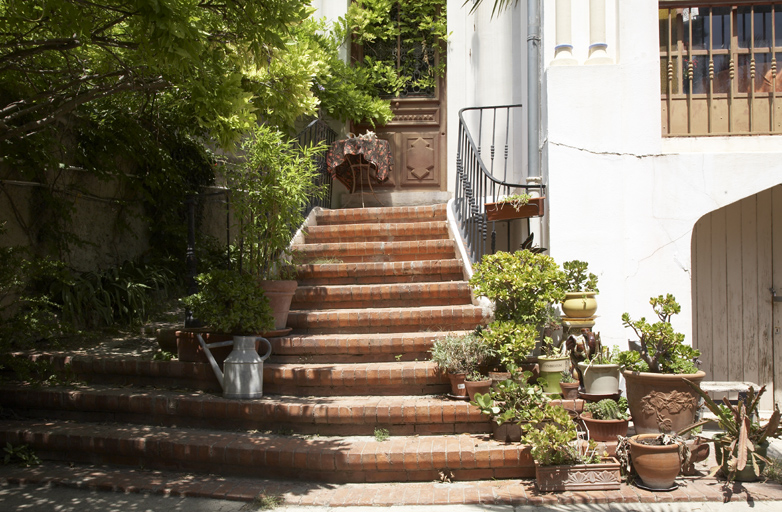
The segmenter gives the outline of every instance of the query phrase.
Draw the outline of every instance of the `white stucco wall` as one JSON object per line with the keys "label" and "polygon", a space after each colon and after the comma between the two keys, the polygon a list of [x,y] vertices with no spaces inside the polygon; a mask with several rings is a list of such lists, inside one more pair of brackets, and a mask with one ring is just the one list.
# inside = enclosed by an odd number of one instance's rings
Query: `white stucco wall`
{"label": "white stucco wall", "polygon": [[[647,0],[607,1],[608,52],[615,64],[595,66],[585,64],[588,54],[588,15],[578,14],[589,3],[573,1],[573,53],[578,64],[572,66],[548,67],[554,55],[554,1],[544,1],[544,89],[545,175],[548,182],[550,253],[558,262],[574,259],[589,261],[591,270],[600,276],[599,316],[595,329],[601,332],[604,343],[625,346],[630,333],[621,326],[621,314],[626,310],[634,317],[654,317],[648,302],[650,296],[673,292],[682,306],[682,313],[674,321],[674,325],[691,340],[691,238],[693,226],[704,214],[782,182],[782,137],[661,138],[657,5]],[[617,36],[612,46],[611,33]]]}

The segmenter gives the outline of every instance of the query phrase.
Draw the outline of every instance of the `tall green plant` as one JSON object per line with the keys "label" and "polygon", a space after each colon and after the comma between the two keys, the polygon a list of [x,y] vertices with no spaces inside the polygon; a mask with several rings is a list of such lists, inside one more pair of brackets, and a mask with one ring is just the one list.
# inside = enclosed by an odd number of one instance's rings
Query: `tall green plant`
{"label": "tall green plant", "polygon": [[235,209],[240,239],[240,254],[242,270],[266,279],[279,278],[280,258],[288,253],[292,236],[304,221],[303,207],[311,196],[322,197],[326,189],[316,183],[318,171],[314,156],[325,149],[323,145],[300,147],[277,130],[265,125],[258,125],[243,144],[244,158],[240,163],[227,166],[226,177],[232,192],[232,205]]}

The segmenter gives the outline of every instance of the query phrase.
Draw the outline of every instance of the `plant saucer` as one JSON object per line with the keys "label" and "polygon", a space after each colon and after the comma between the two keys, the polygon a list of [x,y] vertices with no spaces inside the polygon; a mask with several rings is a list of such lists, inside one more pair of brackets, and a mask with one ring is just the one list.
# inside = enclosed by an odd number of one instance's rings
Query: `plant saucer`
{"label": "plant saucer", "polygon": [[649,487],[642,482],[639,477],[634,484],[634,485],[641,489],[653,492],[669,492],[678,489],[679,485],[675,482],[672,487],[662,489]]}

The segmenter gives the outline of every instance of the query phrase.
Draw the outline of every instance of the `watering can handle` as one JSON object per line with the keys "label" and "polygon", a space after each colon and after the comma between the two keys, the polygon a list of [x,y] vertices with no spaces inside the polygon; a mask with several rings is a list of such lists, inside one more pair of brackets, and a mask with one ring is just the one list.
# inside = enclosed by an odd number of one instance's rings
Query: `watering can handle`
{"label": "watering can handle", "polygon": [[256,338],[266,344],[267,348],[267,350],[265,354],[261,356],[260,356],[262,361],[264,361],[271,355],[272,349],[271,343],[265,338],[260,336]]}

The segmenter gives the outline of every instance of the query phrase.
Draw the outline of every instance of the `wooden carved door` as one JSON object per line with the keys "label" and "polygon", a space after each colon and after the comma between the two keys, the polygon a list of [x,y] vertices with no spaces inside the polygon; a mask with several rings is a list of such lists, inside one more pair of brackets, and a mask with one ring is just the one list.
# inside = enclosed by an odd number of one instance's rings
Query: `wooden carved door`
{"label": "wooden carved door", "polygon": [[[395,118],[385,126],[355,125],[352,130],[357,134],[370,130],[375,131],[378,137],[389,141],[394,161],[393,168],[387,180],[378,187],[385,192],[422,190],[447,190],[446,178],[446,80],[444,75],[437,78],[434,87],[421,88],[409,83],[398,95],[383,95],[390,100]],[[359,61],[370,55],[374,58],[395,60],[398,66],[405,65],[409,68],[412,62],[414,73],[428,73],[433,64],[437,66],[442,53],[436,49],[407,44],[399,37],[376,41],[371,44],[353,46],[354,57]],[[390,11],[388,23],[395,23],[403,14],[398,5]]]}

